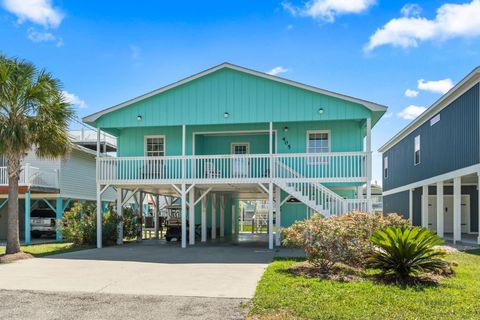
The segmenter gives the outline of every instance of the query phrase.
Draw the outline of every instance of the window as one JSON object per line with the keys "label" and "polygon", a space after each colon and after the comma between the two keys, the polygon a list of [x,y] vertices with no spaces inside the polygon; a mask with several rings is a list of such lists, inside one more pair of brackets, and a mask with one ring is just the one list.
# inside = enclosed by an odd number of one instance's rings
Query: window
{"label": "window", "polygon": [[384,157],[384,167],[383,165],[384,169],[383,169],[384,171],[384,177],[385,179],[388,178],[388,157]]}
{"label": "window", "polygon": [[432,126],[439,122],[440,120],[440,114],[438,114],[436,115],[430,119],[430,126]]}
{"label": "window", "polygon": [[165,154],[165,138],[162,136],[156,136],[154,137],[145,137],[145,155],[149,157],[152,156],[164,156]]}
{"label": "window", "polygon": [[321,131],[311,131],[313,132],[308,132],[307,151],[307,153],[325,153],[330,152],[329,132]]}
{"label": "window", "polygon": [[418,165],[420,162],[420,151],[421,147],[420,142],[420,135],[419,135],[414,138],[414,165]]}

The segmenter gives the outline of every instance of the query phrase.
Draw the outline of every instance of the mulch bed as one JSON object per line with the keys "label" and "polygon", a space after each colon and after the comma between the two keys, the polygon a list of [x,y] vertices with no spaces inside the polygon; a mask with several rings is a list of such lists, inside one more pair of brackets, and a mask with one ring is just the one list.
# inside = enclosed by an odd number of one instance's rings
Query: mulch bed
{"label": "mulch bed", "polygon": [[0,255],[0,263],[8,263],[20,260],[30,259],[34,257],[31,254],[22,252],[20,252],[18,253],[12,254],[8,254]]}

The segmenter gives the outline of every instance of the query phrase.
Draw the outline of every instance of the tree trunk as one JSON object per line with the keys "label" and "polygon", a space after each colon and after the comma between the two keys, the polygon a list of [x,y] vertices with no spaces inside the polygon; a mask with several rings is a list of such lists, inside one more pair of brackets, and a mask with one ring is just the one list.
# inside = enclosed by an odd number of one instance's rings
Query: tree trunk
{"label": "tree trunk", "polygon": [[[20,252],[19,233],[18,195],[19,189],[20,163],[19,155],[9,155],[8,158],[8,164],[7,162],[8,170],[9,181],[8,190],[8,216],[7,239],[6,254],[12,254]],[[25,223],[29,223],[29,221],[25,221]]]}

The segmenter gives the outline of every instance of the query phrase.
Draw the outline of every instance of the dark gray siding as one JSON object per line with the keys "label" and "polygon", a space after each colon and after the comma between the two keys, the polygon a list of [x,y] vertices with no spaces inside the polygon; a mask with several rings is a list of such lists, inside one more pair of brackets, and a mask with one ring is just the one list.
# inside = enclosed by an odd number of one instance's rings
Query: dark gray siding
{"label": "dark gray siding", "polygon": [[396,213],[406,218],[409,218],[409,191],[405,191],[383,197],[383,213]]}
{"label": "dark gray siding", "polygon": [[[462,186],[461,191],[462,195],[470,195],[470,224],[471,232],[478,232],[478,194],[476,186]],[[413,193],[413,225],[421,225],[421,206],[422,188],[416,188]],[[444,186],[444,195],[453,195],[453,186]],[[436,187],[432,186],[434,187],[429,187],[429,195],[436,195]],[[408,190],[407,192],[407,213],[408,211]]]}
{"label": "dark gray siding", "polygon": [[[478,83],[454,101],[440,112],[440,121],[431,127],[430,120],[426,122],[382,155],[388,156],[389,172],[387,179],[383,178],[383,187],[385,191],[465,167],[475,164],[479,162],[479,102],[480,96]],[[414,139],[417,135],[421,135],[421,163],[414,166]]]}

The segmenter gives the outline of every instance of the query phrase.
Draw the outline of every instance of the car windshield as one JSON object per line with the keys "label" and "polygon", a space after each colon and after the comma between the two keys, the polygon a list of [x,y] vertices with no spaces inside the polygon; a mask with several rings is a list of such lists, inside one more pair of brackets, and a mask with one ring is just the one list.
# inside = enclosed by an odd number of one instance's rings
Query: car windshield
{"label": "car windshield", "polygon": [[34,210],[33,212],[32,210],[31,217],[34,218],[55,218],[55,213],[51,210]]}

